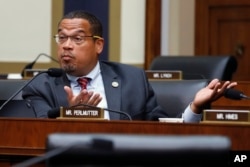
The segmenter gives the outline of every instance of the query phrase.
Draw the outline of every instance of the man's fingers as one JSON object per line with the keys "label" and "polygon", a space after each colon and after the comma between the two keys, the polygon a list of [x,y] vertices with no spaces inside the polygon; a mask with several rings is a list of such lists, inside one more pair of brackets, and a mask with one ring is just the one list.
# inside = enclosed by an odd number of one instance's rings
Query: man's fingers
{"label": "man's fingers", "polygon": [[93,94],[95,93],[91,91],[87,92],[88,91],[82,91],[80,95],[81,99],[81,103],[92,105],[96,106],[97,105],[99,104],[102,99],[100,95],[101,94],[96,93],[98,94]]}
{"label": "man's fingers", "polygon": [[219,81],[218,79],[214,79],[210,82],[208,82],[210,83],[206,86],[211,89],[215,88],[216,84],[220,82]]}
{"label": "man's fingers", "polygon": [[91,105],[96,106],[99,104],[102,99],[100,95],[98,94],[94,94],[91,98],[88,103]]}

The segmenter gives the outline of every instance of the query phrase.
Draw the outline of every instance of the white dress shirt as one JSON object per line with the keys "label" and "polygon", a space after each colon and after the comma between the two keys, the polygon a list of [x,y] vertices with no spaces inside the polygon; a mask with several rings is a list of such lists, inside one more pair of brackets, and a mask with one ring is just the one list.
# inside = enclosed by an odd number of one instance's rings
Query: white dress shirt
{"label": "white dress shirt", "polygon": [[189,104],[185,110],[182,117],[184,121],[184,122],[189,123],[189,122],[193,123],[197,122],[197,123],[201,121],[202,117],[202,114],[197,114],[192,111],[190,105],[192,104]]}
{"label": "white dress shirt", "polygon": [[[102,98],[101,102],[97,105],[97,107],[106,108],[108,108],[107,103],[104,87],[101,73],[100,66],[99,62],[98,62],[94,69],[87,75],[81,77],[86,77],[91,78],[91,80],[87,85],[87,89],[88,91],[92,91],[95,93],[99,93]],[[67,76],[70,81],[71,87],[74,95],[78,95],[80,93],[81,89],[80,85],[78,84],[77,80],[79,77],[72,76],[67,74]],[[110,120],[109,113],[109,112],[105,110],[104,113],[104,119]]]}

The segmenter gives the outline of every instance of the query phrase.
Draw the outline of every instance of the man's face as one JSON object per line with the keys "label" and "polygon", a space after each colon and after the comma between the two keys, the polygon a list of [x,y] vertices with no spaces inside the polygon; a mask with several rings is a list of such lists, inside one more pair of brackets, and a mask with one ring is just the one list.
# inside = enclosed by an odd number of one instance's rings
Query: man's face
{"label": "man's face", "polygon": [[78,18],[72,19],[66,19],[62,20],[58,28],[58,40],[59,38],[57,55],[62,69],[63,69],[68,73],[75,76],[82,76],[88,74],[95,66],[98,60],[99,55],[102,51],[104,42],[102,38],[100,39],[95,39],[90,36],[97,35],[90,32],[90,25],[87,20]]}

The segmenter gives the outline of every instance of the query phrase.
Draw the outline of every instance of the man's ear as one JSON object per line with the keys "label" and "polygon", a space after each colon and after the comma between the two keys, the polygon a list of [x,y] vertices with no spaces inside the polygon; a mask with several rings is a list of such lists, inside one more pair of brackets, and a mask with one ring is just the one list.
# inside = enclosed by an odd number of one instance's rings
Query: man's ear
{"label": "man's ear", "polygon": [[102,51],[104,46],[104,39],[96,39],[96,40],[95,44],[96,42],[95,48],[96,46],[96,51],[99,55]]}

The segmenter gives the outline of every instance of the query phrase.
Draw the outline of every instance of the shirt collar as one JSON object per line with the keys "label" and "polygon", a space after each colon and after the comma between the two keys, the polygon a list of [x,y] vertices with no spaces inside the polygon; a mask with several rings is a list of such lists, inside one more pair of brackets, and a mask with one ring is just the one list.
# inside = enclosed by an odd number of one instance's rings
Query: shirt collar
{"label": "shirt collar", "polygon": [[77,82],[77,79],[83,77],[87,77],[92,79],[90,80],[93,80],[97,77],[100,72],[100,65],[99,60],[96,65],[92,71],[89,72],[91,73],[89,73],[85,76],[78,77],[70,75],[66,73],[68,79],[72,82]]}

